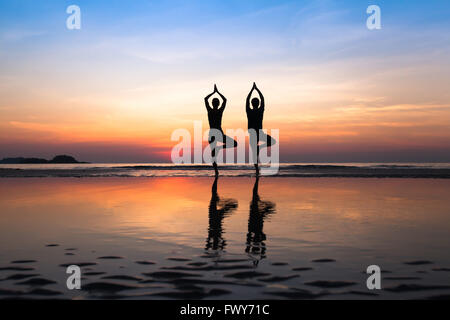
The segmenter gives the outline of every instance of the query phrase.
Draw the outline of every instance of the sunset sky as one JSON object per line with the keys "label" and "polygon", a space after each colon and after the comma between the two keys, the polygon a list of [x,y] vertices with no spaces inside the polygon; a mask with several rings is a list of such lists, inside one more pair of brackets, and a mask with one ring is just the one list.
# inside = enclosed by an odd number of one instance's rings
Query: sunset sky
{"label": "sunset sky", "polygon": [[[49,158],[57,154],[70,154],[83,161],[98,162],[170,162],[170,152],[175,143],[170,138],[173,130],[183,127],[193,132],[193,121],[201,119],[205,131],[208,125],[203,97],[212,91],[214,82],[229,101],[223,119],[223,128],[246,128],[245,98],[255,80],[267,99],[263,127],[280,130],[280,160],[286,162],[450,162],[450,1],[291,1],[275,0],[190,1],[182,0],[158,1],[92,0],[50,1],[1,0],[0,5],[0,157],[33,156]],[[81,7],[81,30],[66,29],[66,7],[74,3]],[[366,7],[372,4],[381,6],[381,30],[368,30]]]}

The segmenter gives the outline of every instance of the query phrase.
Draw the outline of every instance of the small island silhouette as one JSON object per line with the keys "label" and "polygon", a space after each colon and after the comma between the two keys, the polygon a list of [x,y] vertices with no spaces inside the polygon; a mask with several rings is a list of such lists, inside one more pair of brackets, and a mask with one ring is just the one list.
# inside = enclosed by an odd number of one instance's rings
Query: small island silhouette
{"label": "small island silhouette", "polygon": [[49,163],[53,164],[74,163],[88,163],[86,162],[81,162],[77,160],[73,157],[68,155],[56,155],[53,159],[49,160],[41,158],[37,158],[31,157],[33,158],[18,157],[2,158],[4,159],[0,160],[0,164],[42,164]]}

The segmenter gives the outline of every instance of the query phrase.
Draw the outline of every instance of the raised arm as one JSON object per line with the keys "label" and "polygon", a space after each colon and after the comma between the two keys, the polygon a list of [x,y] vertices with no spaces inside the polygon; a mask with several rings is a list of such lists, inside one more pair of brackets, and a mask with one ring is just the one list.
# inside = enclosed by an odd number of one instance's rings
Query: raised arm
{"label": "raised arm", "polygon": [[258,93],[260,97],[260,108],[258,108],[258,109],[264,110],[265,104],[264,97],[260,90],[259,89],[254,82],[254,88]]}
{"label": "raised arm", "polygon": [[215,92],[214,90],[214,92],[218,93],[218,94],[222,99],[222,104],[220,108],[218,109],[223,110],[226,106],[227,99],[218,91],[216,84],[214,87]]}
{"label": "raised arm", "polygon": [[212,110],[211,106],[209,104],[209,99],[215,92],[215,91],[211,93],[204,98],[206,108],[208,109],[206,110]]}
{"label": "raised arm", "polygon": [[248,95],[246,99],[246,109],[247,113],[249,111],[251,111],[250,104],[250,99],[253,91],[255,87],[255,82],[254,84]]}

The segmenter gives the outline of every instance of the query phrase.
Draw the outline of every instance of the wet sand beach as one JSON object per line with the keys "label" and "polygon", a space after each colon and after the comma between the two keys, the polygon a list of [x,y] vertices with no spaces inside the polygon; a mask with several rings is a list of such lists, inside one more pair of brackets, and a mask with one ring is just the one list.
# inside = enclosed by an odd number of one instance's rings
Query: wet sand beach
{"label": "wet sand beach", "polygon": [[[450,179],[355,178],[317,178],[281,177],[261,178],[257,184],[255,177],[223,177],[215,181],[213,177],[105,178],[85,178],[0,178],[0,299],[292,299],[448,299],[450,295]],[[368,290],[366,286],[366,267],[377,264],[381,268],[382,290]],[[81,290],[68,290],[66,267],[75,264],[82,269]]]}

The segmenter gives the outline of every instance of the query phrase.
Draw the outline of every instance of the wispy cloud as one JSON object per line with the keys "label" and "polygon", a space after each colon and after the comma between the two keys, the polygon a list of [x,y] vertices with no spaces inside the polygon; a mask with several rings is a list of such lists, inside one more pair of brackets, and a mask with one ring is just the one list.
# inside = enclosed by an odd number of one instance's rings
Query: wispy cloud
{"label": "wispy cloud", "polygon": [[47,34],[47,32],[46,31],[26,30],[18,29],[14,29],[12,30],[5,30],[0,32],[0,40],[3,41],[20,41],[28,39],[33,37],[37,37],[42,36]]}

